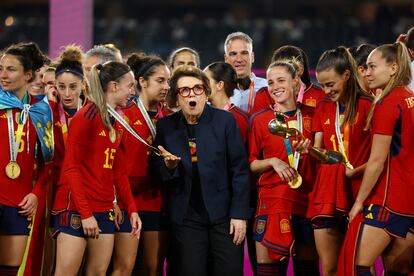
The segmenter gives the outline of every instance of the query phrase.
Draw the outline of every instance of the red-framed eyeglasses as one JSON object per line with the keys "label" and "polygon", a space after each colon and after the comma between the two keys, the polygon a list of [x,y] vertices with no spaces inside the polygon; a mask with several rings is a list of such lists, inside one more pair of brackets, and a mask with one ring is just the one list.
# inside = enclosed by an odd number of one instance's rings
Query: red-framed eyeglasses
{"label": "red-framed eyeglasses", "polygon": [[187,87],[182,87],[177,89],[180,96],[181,95],[183,97],[189,97],[191,93],[191,91],[193,91],[195,95],[200,95],[204,93],[205,91],[205,86],[202,84],[197,84],[192,87],[193,88]]}

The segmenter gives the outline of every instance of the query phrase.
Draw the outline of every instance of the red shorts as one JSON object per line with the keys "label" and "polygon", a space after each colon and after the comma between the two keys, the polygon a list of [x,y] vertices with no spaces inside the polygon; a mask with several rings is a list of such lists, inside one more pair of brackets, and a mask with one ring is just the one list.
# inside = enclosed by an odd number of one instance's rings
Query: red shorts
{"label": "red shorts", "polygon": [[269,258],[277,261],[281,261],[289,257],[294,255],[294,244],[295,242],[292,224],[291,213],[276,213],[278,214],[266,215],[260,215],[255,218],[255,223],[254,227],[253,240],[259,242],[268,249]]}
{"label": "red shorts", "polygon": [[346,184],[345,167],[343,164],[320,164],[318,173],[313,190],[309,195],[309,206],[307,216],[308,218],[313,219],[317,217],[328,217],[337,215],[347,213],[349,206]]}

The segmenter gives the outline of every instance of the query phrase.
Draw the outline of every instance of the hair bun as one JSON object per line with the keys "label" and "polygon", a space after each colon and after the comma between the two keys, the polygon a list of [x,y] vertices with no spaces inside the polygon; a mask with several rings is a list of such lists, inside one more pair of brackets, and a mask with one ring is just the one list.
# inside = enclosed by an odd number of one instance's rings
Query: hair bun
{"label": "hair bun", "polygon": [[80,46],[73,44],[69,44],[71,45],[67,45],[60,54],[59,59],[59,63],[63,63],[65,61],[73,62],[77,62],[82,64],[82,61],[83,53],[80,47]]}
{"label": "hair bun", "polygon": [[30,59],[32,63],[31,69],[35,71],[43,66],[48,60],[47,58],[42,52],[37,44],[33,42],[25,42],[18,44],[18,45],[22,47],[27,54],[27,56],[31,58]]}

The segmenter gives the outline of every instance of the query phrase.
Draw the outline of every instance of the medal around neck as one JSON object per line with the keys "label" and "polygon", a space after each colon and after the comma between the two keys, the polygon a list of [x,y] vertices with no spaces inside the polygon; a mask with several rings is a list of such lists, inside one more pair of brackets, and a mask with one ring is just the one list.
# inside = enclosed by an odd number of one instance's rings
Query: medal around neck
{"label": "medal around neck", "polygon": [[20,166],[16,163],[18,162],[10,161],[7,165],[5,169],[6,175],[11,179],[17,179],[20,175],[20,171],[21,173]]}

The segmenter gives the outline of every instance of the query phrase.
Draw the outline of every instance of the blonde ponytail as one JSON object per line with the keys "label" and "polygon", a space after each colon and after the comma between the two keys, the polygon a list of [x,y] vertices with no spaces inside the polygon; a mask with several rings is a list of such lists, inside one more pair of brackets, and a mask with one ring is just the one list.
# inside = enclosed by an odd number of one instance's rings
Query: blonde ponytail
{"label": "blonde ponytail", "polygon": [[108,112],[106,99],[104,90],[103,90],[99,76],[99,71],[103,70],[103,65],[99,64],[94,66],[91,70],[90,87],[91,88],[89,92],[90,92],[91,101],[93,101],[99,109],[104,126],[108,129],[110,129],[111,125]]}
{"label": "blonde ponytail", "polygon": [[410,65],[411,61],[409,53],[404,43],[400,42],[397,42],[393,44],[386,44],[378,47],[373,51],[379,51],[388,64],[396,63],[398,67],[396,73],[390,79],[379,95],[375,99],[368,114],[366,122],[365,130],[367,130],[371,127],[371,123],[372,119],[375,109],[376,104],[389,95],[396,86],[406,86],[410,84],[412,76],[411,73],[411,67]]}

